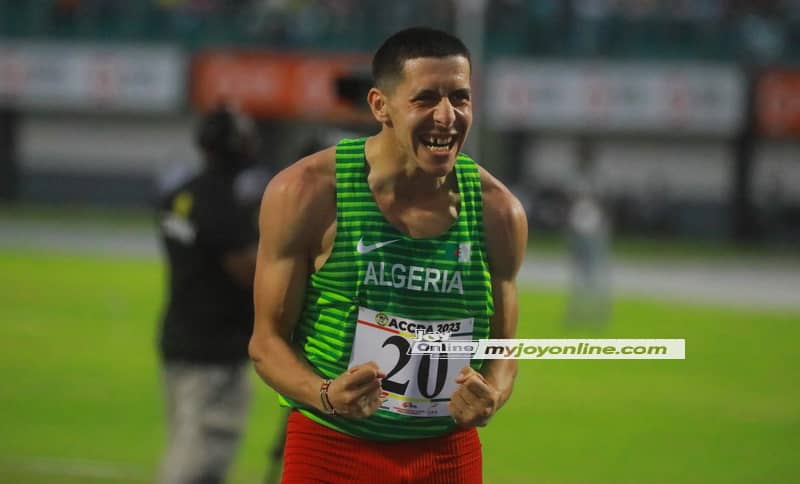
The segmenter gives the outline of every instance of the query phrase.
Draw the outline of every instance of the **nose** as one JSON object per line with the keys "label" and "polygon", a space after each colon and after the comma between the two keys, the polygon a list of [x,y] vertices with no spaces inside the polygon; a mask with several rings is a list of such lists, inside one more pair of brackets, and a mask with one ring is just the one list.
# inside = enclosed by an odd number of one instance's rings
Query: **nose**
{"label": "nose", "polygon": [[452,126],[455,121],[455,110],[448,97],[443,96],[434,111],[434,120],[436,124],[446,127]]}

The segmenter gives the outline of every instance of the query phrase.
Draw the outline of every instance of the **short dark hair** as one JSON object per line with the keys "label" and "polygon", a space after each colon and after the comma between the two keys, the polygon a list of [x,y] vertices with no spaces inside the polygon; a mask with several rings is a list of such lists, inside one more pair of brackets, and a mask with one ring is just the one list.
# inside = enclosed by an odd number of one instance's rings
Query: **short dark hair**
{"label": "short dark hair", "polygon": [[451,56],[464,56],[471,65],[471,57],[468,49],[460,39],[446,32],[426,27],[412,27],[398,32],[389,37],[378,49],[373,57],[372,66],[373,81],[378,88],[383,89],[388,88],[387,84],[402,77],[404,65],[407,60],[425,57],[432,57],[441,58]]}

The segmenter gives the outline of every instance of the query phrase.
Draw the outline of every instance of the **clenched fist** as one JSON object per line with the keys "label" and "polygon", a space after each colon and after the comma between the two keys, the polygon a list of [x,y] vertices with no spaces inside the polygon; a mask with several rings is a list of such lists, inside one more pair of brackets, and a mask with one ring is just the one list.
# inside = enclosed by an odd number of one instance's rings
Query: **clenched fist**
{"label": "clenched fist", "polygon": [[462,369],[456,380],[459,385],[452,396],[448,407],[453,420],[462,427],[485,426],[500,407],[501,393],[489,384],[481,374],[468,366]]}
{"label": "clenched fist", "polygon": [[381,390],[381,379],[386,376],[374,361],[372,361],[351,368],[331,382],[328,391],[328,396],[337,414],[344,417],[353,418],[363,418],[368,417],[375,413],[381,404],[380,394]]}

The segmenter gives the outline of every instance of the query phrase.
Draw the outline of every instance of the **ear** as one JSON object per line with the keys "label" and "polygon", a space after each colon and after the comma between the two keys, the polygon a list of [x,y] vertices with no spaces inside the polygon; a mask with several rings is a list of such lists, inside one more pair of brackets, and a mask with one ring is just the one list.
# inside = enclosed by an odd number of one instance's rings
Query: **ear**
{"label": "ear", "polygon": [[374,117],[378,122],[382,124],[391,122],[389,117],[387,101],[385,94],[377,88],[373,87],[369,91],[367,95],[367,101]]}

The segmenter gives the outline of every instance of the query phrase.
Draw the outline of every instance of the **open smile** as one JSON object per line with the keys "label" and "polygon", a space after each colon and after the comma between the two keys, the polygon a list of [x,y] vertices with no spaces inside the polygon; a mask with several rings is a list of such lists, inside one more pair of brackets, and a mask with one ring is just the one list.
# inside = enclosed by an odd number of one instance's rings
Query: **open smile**
{"label": "open smile", "polygon": [[436,136],[426,135],[421,137],[422,144],[428,148],[431,152],[443,154],[449,152],[456,145],[457,137],[452,135],[444,136]]}

